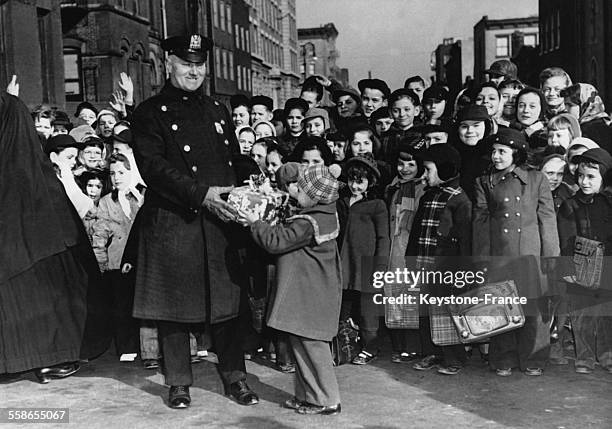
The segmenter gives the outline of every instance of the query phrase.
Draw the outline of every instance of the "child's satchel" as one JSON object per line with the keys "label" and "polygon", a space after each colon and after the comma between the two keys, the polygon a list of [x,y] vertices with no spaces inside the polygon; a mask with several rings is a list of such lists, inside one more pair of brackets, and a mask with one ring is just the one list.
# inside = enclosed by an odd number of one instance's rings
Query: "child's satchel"
{"label": "child's satchel", "polygon": [[[481,341],[493,336],[522,327],[526,321],[521,304],[510,303],[519,297],[516,286],[513,280],[508,280],[502,282],[490,283],[468,291],[460,296],[467,298],[478,298],[478,304],[449,304],[448,308],[453,322],[461,342],[468,343]],[[496,298],[495,302],[488,302],[487,297],[492,301],[492,297]]]}
{"label": "child's satchel", "polygon": [[383,289],[385,297],[399,300],[408,301],[408,297],[413,297],[414,303],[409,302],[395,303],[391,304],[388,299],[385,303],[385,323],[388,329],[419,329],[419,308],[418,301],[419,289],[411,288],[409,285],[392,283],[390,284],[385,284]]}
{"label": "child's satchel", "polygon": [[578,236],[575,239],[573,260],[575,265],[576,277],[575,281],[580,285],[585,287],[594,289],[600,286],[604,255],[604,243]]}
{"label": "child's satchel", "polygon": [[361,349],[359,346],[359,328],[350,318],[345,321],[340,321],[339,326],[338,333],[332,340],[330,344],[334,366],[338,366],[346,363],[350,363],[359,353]]}

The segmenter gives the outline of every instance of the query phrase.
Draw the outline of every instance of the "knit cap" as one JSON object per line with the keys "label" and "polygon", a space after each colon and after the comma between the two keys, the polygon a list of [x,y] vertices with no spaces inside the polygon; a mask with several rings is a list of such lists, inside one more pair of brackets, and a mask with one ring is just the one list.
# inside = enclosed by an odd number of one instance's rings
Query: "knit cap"
{"label": "knit cap", "polygon": [[336,201],[339,197],[339,183],[327,166],[321,165],[314,165],[300,172],[297,184],[312,200],[322,204],[330,204]]}

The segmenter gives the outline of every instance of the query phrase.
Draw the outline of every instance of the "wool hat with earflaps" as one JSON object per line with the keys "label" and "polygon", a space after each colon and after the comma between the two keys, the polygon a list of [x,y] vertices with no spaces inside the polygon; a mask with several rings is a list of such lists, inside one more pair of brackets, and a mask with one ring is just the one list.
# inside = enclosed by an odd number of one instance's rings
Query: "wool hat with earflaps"
{"label": "wool hat with earflaps", "polygon": [[438,144],[429,147],[428,149],[422,150],[417,152],[416,155],[420,160],[432,162],[436,165],[438,176],[442,181],[447,181],[457,176],[460,172],[461,160],[459,152],[455,148],[448,144]]}
{"label": "wool hat with earflaps", "polygon": [[298,178],[297,185],[314,201],[321,204],[330,204],[336,201],[339,197],[339,182],[332,172],[329,167],[322,165],[313,165],[301,171]]}

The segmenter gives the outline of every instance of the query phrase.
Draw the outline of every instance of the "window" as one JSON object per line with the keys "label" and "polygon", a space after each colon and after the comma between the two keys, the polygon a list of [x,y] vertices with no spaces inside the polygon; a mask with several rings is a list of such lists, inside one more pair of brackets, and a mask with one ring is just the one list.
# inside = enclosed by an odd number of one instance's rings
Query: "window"
{"label": "window", "polygon": [[556,33],[555,48],[559,48],[560,44],[561,29],[560,14],[560,10],[557,10],[555,14],[555,21],[556,28],[555,26]]}
{"label": "window", "polygon": [[497,36],[496,39],[496,57],[506,57],[510,56],[509,36],[508,38],[507,34],[506,36]]}
{"label": "window", "polygon": [[229,78],[228,67],[228,61],[227,52],[228,51],[224,50],[222,52],[222,76],[224,79],[228,79]]}
{"label": "window", "polygon": [[81,74],[80,53],[75,49],[66,49],[63,54],[65,91],[67,101],[79,101],[83,100],[81,81]]}
{"label": "window", "polygon": [[242,90],[242,72],[240,64],[237,68],[237,86],[239,90]]}
{"label": "window", "polygon": [[228,52],[228,56],[229,62],[228,66],[229,68],[229,79],[233,81],[234,79],[234,61],[233,54],[232,52]]}
{"label": "window", "polygon": [[215,68],[216,76],[217,78],[221,78],[221,56],[220,49],[216,47],[215,48]]}
{"label": "window", "polygon": [[251,70],[249,69],[247,69],[247,84],[246,86],[248,91],[250,91],[252,90],[251,77]]}
{"label": "window", "polygon": [[219,6],[218,4],[218,0],[214,0],[212,1],[213,13],[213,26],[215,27],[219,27],[219,19],[218,10]]}
{"label": "window", "polygon": [[222,2],[219,6],[220,12],[220,17],[219,15],[220,22],[220,26],[221,30],[225,31],[226,30],[225,26],[226,22],[225,15],[225,7],[223,3]]}
{"label": "window", "polygon": [[526,46],[534,47],[537,46],[537,34],[535,33],[531,34],[527,34],[524,36],[523,43]]}
{"label": "window", "polygon": [[232,30],[232,25],[231,20],[232,16],[231,9],[231,5],[227,4],[229,5],[226,5],[226,16],[227,24],[226,29],[227,27],[227,32],[231,34]]}

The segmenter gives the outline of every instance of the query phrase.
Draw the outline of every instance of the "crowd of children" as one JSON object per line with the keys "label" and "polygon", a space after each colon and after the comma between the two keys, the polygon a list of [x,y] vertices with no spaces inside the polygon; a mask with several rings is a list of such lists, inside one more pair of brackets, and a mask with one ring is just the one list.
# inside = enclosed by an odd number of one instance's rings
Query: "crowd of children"
{"label": "crowd of children", "polygon": [[[410,363],[415,370],[438,368],[439,374],[457,375],[468,360],[470,349],[460,341],[441,342],[432,322],[440,310],[421,304],[414,318],[404,324],[385,326],[386,306],[375,303],[371,273],[399,268],[458,269],[457,261],[486,263],[490,281],[512,279],[526,299],[524,327],[492,337],[479,350],[498,376],[509,376],[515,367],[534,377],[542,374],[546,364],[566,364],[573,358],[576,372],[591,373],[597,364],[612,375],[612,323],[611,264],[604,258],[595,282],[585,286],[573,271],[560,276],[562,261],[575,258],[577,244],[596,246],[607,256],[612,254],[612,197],[610,193],[612,128],[600,96],[591,84],[573,83],[567,73],[556,67],[541,71],[539,88],[527,86],[517,79],[516,66],[505,59],[488,70],[489,82],[453,95],[441,84],[428,85],[419,77],[407,78],[404,87],[392,91],[382,79],[361,79],[358,91],[317,76],[305,80],[300,97],[290,99],[277,111],[269,97],[236,95],[230,99],[232,118],[240,151],[236,164],[247,168],[236,175],[245,180],[245,171],[261,174],[291,194],[292,216],[273,227],[242,211],[239,220],[250,227],[252,243],[269,253],[256,259],[272,269],[251,277],[266,284],[258,289],[267,301],[267,329],[244,353],[263,348],[267,358],[274,358],[273,350],[264,343],[276,344],[279,369],[297,374],[295,397],[285,404],[307,414],[313,405],[318,413],[333,414],[341,410],[328,342],[336,335],[339,321],[350,319],[359,325],[361,344],[352,364],[367,365],[382,354],[384,335],[391,336],[391,362]],[[116,348],[122,360],[132,360],[140,353],[147,368],[157,368],[160,357],[154,324],[132,319],[133,281],[129,279],[137,260],[130,233],[147,193],[131,148],[130,116],[133,106],[133,87],[128,77],[122,75],[120,86],[125,92],[101,112],[87,102],[79,105],[74,126],[65,113],[42,107],[31,113],[43,147],[56,169],[56,173],[85,226],[110,295]],[[460,290],[422,285],[421,291],[439,295],[459,294]],[[199,334],[192,354],[202,354],[207,345]],[[323,106],[326,90],[333,105]]]}

